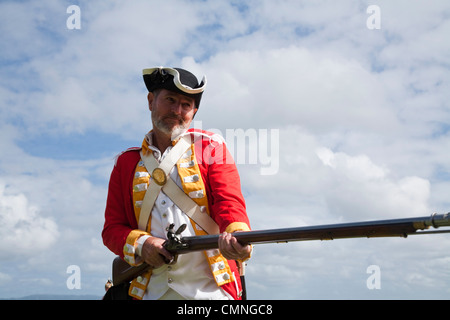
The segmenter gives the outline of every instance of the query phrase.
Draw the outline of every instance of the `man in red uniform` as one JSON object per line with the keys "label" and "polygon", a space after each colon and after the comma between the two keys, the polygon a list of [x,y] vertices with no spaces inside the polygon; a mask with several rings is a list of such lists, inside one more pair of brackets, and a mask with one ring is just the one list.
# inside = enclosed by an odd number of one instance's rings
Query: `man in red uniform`
{"label": "man in red uniform", "polygon": [[[130,148],[118,157],[111,175],[105,214],[105,222],[102,234],[104,244],[112,251],[133,266],[145,262],[153,268],[132,281],[129,291],[129,296],[140,299],[241,299],[242,289],[236,261],[241,262],[250,258],[252,246],[241,246],[232,235],[233,232],[250,230],[250,225],[246,212],[244,199],[241,192],[238,172],[222,138],[215,134],[200,130],[188,129],[198,109],[206,82],[205,77],[200,84],[193,74],[183,69],[158,67],[144,70],[144,80],[148,90],[148,101],[153,128],[145,137],[141,148]],[[201,235],[221,232],[218,243],[219,249],[180,255],[175,264],[169,265],[164,262],[174,258],[163,246],[169,224],[175,224],[175,229],[185,223],[187,227],[181,236]],[[182,204],[187,202],[195,204],[195,214],[189,213]]]}

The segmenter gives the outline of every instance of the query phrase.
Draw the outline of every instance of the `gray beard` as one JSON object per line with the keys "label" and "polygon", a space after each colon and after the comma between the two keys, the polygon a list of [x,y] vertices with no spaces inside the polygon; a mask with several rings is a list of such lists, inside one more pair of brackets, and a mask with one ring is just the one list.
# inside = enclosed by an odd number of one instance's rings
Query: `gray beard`
{"label": "gray beard", "polygon": [[155,127],[162,132],[167,135],[170,135],[172,141],[175,140],[181,135],[186,132],[188,128],[182,125],[178,125],[172,128],[172,129],[167,126],[162,120],[153,119],[153,116],[152,118],[153,126]]}

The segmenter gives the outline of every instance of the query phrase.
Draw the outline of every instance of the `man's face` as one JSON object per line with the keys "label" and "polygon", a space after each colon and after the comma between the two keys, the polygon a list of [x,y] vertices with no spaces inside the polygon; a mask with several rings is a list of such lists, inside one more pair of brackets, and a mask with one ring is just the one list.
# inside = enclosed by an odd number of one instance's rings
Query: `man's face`
{"label": "man's face", "polygon": [[195,107],[195,102],[193,98],[177,93],[164,89],[162,89],[157,92],[148,94],[149,108],[151,112],[151,116],[154,130],[158,130],[167,135],[169,135],[174,138],[188,129],[197,110]]}

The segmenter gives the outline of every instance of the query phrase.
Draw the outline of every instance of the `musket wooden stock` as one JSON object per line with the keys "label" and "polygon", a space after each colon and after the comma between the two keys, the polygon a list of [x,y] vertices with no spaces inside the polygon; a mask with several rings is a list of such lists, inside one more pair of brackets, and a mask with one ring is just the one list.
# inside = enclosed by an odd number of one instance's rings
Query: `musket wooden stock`
{"label": "musket wooden stock", "polygon": [[[238,232],[233,234],[241,245],[253,244],[301,241],[324,240],[329,240],[349,238],[395,237],[406,237],[413,234],[426,234],[430,232],[416,232],[419,230],[424,230],[430,227],[436,228],[446,226],[450,226],[450,213],[440,215],[434,214],[430,217],[427,217],[372,221],[312,226],[254,231],[242,232]],[[205,235],[207,236],[175,237],[173,241],[167,241],[165,246],[168,251],[175,255],[196,251],[214,249],[218,249],[218,241],[219,235]],[[116,285],[129,281],[141,274],[150,267],[144,263],[137,267],[132,267],[122,260],[118,256],[113,263],[113,284]]]}

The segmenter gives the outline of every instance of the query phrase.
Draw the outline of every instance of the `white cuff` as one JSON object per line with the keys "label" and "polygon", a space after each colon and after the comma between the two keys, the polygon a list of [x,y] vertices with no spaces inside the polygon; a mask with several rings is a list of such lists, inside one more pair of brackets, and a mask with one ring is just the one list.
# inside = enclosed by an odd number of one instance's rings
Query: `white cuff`
{"label": "white cuff", "polygon": [[152,236],[146,235],[142,235],[144,236],[139,237],[135,244],[135,251],[137,255],[141,256],[141,253],[142,247],[144,243],[147,239],[151,237]]}

